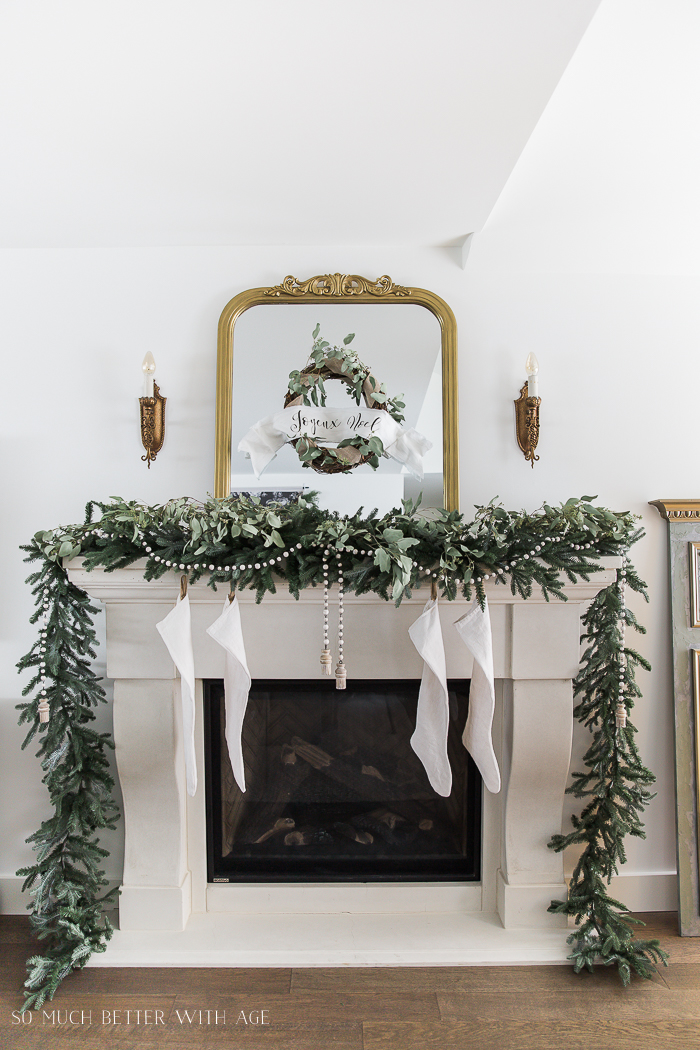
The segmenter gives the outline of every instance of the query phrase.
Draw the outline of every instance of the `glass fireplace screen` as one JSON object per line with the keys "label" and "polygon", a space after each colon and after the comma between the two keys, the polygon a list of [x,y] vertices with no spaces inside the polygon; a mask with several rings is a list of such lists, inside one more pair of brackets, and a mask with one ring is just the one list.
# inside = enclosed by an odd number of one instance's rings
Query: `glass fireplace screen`
{"label": "glass fireplace screen", "polygon": [[256,681],[252,684],[243,731],[246,792],[241,792],[234,779],[226,747],[223,681],[206,682],[205,697],[208,876],[211,882],[479,880],[481,777],[460,739],[468,712],[469,681],[450,681],[448,750],[453,776],[451,796],[443,799],[432,790],[421,763],[409,745],[415,726],[419,680],[349,680],[346,691],[335,690],[333,681]]}

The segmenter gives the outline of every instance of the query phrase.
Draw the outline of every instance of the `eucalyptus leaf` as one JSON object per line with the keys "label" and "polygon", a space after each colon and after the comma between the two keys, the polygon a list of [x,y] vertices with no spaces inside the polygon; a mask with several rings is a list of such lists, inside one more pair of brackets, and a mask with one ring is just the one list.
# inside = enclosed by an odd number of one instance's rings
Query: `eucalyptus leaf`
{"label": "eucalyptus leaf", "polygon": [[404,534],[400,529],[388,527],[383,530],[383,537],[389,542],[396,542],[404,538]]}
{"label": "eucalyptus leaf", "polygon": [[391,571],[391,557],[388,551],[381,548],[376,550],[374,558],[375,564],[379,567],[382,572],[387,573]]}

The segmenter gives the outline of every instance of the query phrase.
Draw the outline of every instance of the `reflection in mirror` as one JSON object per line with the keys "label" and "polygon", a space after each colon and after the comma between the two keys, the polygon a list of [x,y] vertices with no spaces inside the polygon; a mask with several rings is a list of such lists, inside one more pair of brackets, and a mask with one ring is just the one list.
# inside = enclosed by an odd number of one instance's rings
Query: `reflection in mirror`
{"label": "reflection in mirror", "polygon": [[[362,506],[367,512],[376,507],[381,515],[401,506],[401,499],[422,497],[423,506],[443,506],[443,444],[441,334],[439,322],[430,311],[416,304],[277,303],[250,308],[236,322],[233,355],[233,370],[231,490],[248,492],[301,490],[318,492],[320,507],[343,514],[353,514]],[[302,464],[296,451],[289,443],[283,446],[258,480],[248,459],[238,449],[238,443],[257,422],[282,410],[291,371],[304,369],[308,361],[316,325],[320,324],[320,333],[331,346],[341,345],[348,334],[355,333],[350,345],[360,360],[385,387],[389,399],[403,394],[404,429],[414,428],[432,443],[423,458],[424,479],[418,481],[399,461],[382,457],[376,470],[366,463],[345,474],[319,473]],[[328,407],[356,405],[344,382],[325,381]]]}

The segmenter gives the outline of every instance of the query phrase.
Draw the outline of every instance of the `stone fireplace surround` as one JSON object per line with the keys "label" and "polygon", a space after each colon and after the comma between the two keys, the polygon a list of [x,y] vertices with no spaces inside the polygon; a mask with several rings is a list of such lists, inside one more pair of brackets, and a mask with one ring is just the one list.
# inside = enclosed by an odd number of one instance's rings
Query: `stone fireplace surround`
{"label": "stone fireplace surround", "polygon": [[[578,670],[581,607],[612,580],[621,560],[610,557],[590,582],[565,586],[568,602],[513,598],[507,586],[486,585],[492,623],[497,697],[493,736],[504,784],[498,796],[484,791],[481,883],[207,884],[202,699],[202,680],[223,677],[223,652],[205,632],[224,604],[225,584],[217,593],[203,583],[190,586],[197,689],[197,758],[200,784],[193,799],[186,795],[180,724],[179,679],[155,626],[175,604],[180,576],[174,572],[146,583],[142,563],[110,573],[100,569],[87,573],[79,558],[67,564],[70,580],[106,605],[107,676],[114,681],[114,740],[124,805],[125,855],[118,928],[104,953],[92,956],[91,965],[311,966],[354,965],[439,965],[564,962],[567,954],[565,918],[546,913],[550,900],[566,895],[562,856],[546,848],[552,833],[560,828],[573,731],[572,679]],[[256,605],[253,591],[239,594],[248,663],[253,678],[310,678],[317,672],[322,619],[322,591],[310,587],[295,601],[281,580],[278,593]],[[350,678],[420,678],[423,667],[407,633],[428,598],[424,587],[398,609],[374,595],[345,597],[346,661]],[[473,660],[451,625],[465,612],[465,600],[440,603],[449,678],[469,678]]]}

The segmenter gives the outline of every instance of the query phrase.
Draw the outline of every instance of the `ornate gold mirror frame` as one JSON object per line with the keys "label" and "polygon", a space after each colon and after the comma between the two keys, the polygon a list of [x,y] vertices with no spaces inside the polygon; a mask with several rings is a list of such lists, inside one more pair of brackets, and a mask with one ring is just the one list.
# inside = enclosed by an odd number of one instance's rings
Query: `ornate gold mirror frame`
{"label": "ornate gold mirror frame", "polygon": [[374,281],[355,275],[336,274],[321,275],[302,282],[288,275],[280,285],[249,289],[232,298],[221,313],[218,330],[215,477],[215,496],[221,498],[229,495],[231,471],[231,430],[233,383],[233,355],[234,327],[238,317],[253,306],[297,303],[404,303],[422,306],[434,314],[440,323],[442,359],[443,471],[444,507],[448,510],[459,509],[458,440],[457,332],[455,317],[450,308],[440,297],[425,289],[395,285],[387,275]]}

